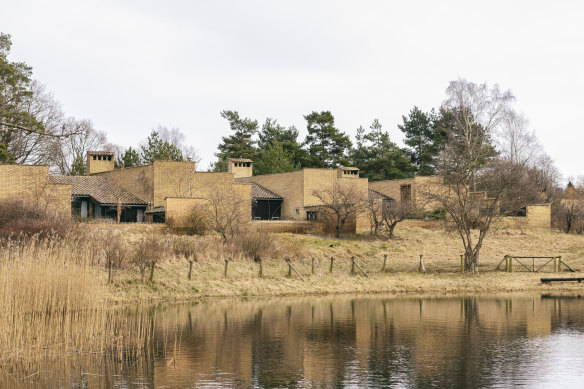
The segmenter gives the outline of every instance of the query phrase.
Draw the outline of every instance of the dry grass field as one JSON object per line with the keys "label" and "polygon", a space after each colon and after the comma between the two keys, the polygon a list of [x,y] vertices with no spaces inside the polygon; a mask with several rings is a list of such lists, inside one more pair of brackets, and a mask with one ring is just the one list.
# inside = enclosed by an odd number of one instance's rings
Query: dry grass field
{"label": "dry grass field", "polygon": [[[438,227],[424,228],[410,224],[398,229],[396,240],[374,239],[366,235],[337,239],[326,236],[282,234],[240,236],[232,246],[223,246],[219,237],[176,237],[162,226],[116,225],[79,225],[66,235],[0,240],[0,387],[9,387],[16,383],[37,382],[49,371],[68,371],[81,354],[88,364],[115,370],[125,358],[139,363],[149,343],[151,330],[146,316],[128,314],[128,310],[139,308],[124,303],[171,301],[218,297],[259,296],[282,296],[323,294],[367,294],[376,293],[428,295],[493,294],[521,292],[579,296],[584,295],[584,283],[542,285],[539,277],[555,275],[550,265],[541,273],[529,273],[516,264],[513,274],[493,270],[505,255],[561,256],[577,273],[562,272],[561,276],[582,276],[584,268],[584,235],[568,235],[553,231],[500,229],[489,236],[482,251],[478,275],[460,273],[460,242],[457,234]],[[188,280],[189,262],[175,250],[179,241],[190,242],[192,248],[199,248],[192,266],[192,278]],[[263,277],[259,278],[260,265],[249,258],[257,255],[252,243],[260,237],[270,244],[261,251]],[[152,281],[148,281],[152,267],[138,257],[154,258],[144,247],[158,250]],[[368,276],[351,271],[351,257],[355,257]],[[423,255],[426,274],[417,273],[419,256]],[[289,276],[287,257],[305,280],[293,273]],[[329,269],[331,256],[335,259],[332,274]],[[383,256],[387,255],[386,269],[382,272]],[[71,386],[57,379],[56,386]],[[230,260],[225,278],[225,258]],[[146,274],[142,277],[140,265]]]}
{"label": "dry grass field", "polygon": [[[156,265],[154,283],[142,283],[135,270],[128,269],[118,271],[113,284],[107,290],[107,300],[118,302],[191,299],[204,297],[271,296],[314,294],[365,293],[413,293],[436,294],[519,292],[535,292],[577,295],[584,295],[584,284],[572,283],[542,285],[539,277],[562,276],[582,276],[584,272],[584,236],[563,234],[555,231],[502,229],[496,231],[486,239],[481,255],[478,275],[460,274],[461,242],[456,232],[437,228],[404,227],[397,230],[398,237],[392,240],[376,239],[364,235],[339,239],[323,236],[274,234],[278,249],[263,259],[263,278],[258,277],[259,265],[250,260],[235,258],[228,264],[228,277],[224,277],[224,256],[215,248],[208,249],[193,266],[192,280],[187,280],[188,264],[184,259],[171,257]],[[550,263],[538,273],[530,273],[516,263],[512,274],[493,270],[506,254],[518,256],[559,256],[579,273],[552,274],[553,268]],[[369,277],[364,277],[357,268],[355,274],[351,274],[351,259],[353,255]],[[289,278],[286,257],[291,258],[293,266],[305,277],[303,282],[294,272]],[[417,273],[420,255],[423,255],[426,274]],[[385,273],[381,271],[384,253],[388,256]],[[330,273],[330,256],[334,258],[333,272]],[[315,274],[312,274],[312,258],[315,258]]]}

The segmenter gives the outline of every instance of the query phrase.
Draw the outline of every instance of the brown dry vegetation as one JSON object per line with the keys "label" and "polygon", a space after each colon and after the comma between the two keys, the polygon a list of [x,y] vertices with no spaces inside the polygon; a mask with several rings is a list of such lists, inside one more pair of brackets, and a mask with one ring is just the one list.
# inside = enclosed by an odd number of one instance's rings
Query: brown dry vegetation
{"label": "brown dry vegetation", "polygon": [[[541,273],[526,273],[516,264],[512,274],[493,271],[504,255],[559,255],[573,268],[584,271],[584,237],[543,230],[497,229],[486,239],[481,258],[478,275],[460,274],[461,243],[457,233],[439,228],[408,227],[408,222],[398,230],[398,238],[392,240],[374,239],[364,236],[342,239],[320,236],[285,234],[274,234],[271,249],[262,254],[264,279],[258,278],[258,264],[248,259],[245,254],[231,245],[223,246],[217,237],[195,238],[209,240],[193,266],[191,282],[187,278],[189,266],[182,258],[169,257],[157,264],[157,277],[154,285],[142,285],[135,270],[129,269],[121,271],[112,287],[108,289],[108,299],[115,301],[147,301],[163,299],[189,299],[205,297],[248,296],[266,296],[349,293],[428,293],[433,294],[509,292],[521,291],[584,294],[581,284],[562,284],[542,285],[539,279],[543,276],[553,276],[551,264]],[[370,277],[351,275],[351,256],[354,256]],[[287,258],[291,258],[294,265],[306,279],[304,283],[295,276],[288,278]],[[427,274],[417,274],[419,255],[423,255]],[[224,259],[230,259],[228,277],[224,278]],[[381,274],[384,253],[388,255],[386,272]],[[312,257],[316,260],[316,275],[311,275]],[[333,274],[329,273],[331,255],[335,258]],[[566,273],[561,276],[577,276],[582,274]]]}
{"label": "brown dry vegetation", "polygon": [[[129,302],[196,299],[204,297],[263,296],[354,293],[406,293],[439,295],[514,292],[534,292],[584,296],[584,287],[579,283],[542,285],[538,279],[552,273],[495,272],[494,268],[505,255],[559,255],[575,269],[584,270],[584,236],[534,229],[495,229],[485,242],[478,275],[460,274],[461,239],[453,232],[429,224],[422,228],[411,222],[404,222],[395,240],[375,239],[365,235],[341,239],[324,236],[284,234],[243,234],[226,244],[218,234],[196,237],[171,235],[163,226],[135,225],[81,225],[66,236],[26,237],[0,240],[0,385],[16,382],[33,382],[48,364],[67,366],[75,354],[98,363],[103,359],[114,368],[117,361],[129,358],[139,360],[149,342],[149,327],[139,315],[130,317],[122,311],[110,309],[111,302]],[[148,263],[155,262],[156,274],[153,282],[143,283],[136,257],[139,246],[148,249],[151,240],[157,240],[158,255],[147,259]],[[351,273],[351,256],[355,258],[370,277]],[[304,277],[305,283],[293,273],[288,277],[287,257]],[[424,256],[426,274],[417,273],[419,254]],[[113,262],[115,275],[108,286],[108,262]],[[258,278],[259,265],[253,259],[261,258],[264,278]],[[384,254],[388,256],[386,271],[381,272]],[[331,255],[335,259],[333,273],[329,272]],[[228,274],[225,278],[225,260],[229,260]],[[315,274],[311,274],[313,257],[315,261]],[[583,276],[566,272],[565,276]],[[187,278],[191,265],[192,279]]]}

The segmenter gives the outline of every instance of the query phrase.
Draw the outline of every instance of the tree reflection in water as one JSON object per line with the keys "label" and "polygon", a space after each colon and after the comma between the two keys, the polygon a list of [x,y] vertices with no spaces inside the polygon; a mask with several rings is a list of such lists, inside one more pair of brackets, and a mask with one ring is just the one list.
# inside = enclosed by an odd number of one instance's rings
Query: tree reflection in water
{"label": "tree reflection in water", "polygon": [[[430,298],[355,297],[325,297],[210,300],[198,303],[175,305],[166,304],[124,311],[124,315],[109,315],[123,318],[120,323],[147,326],[148,339],[142,339],[143,345],[139,358],[133,358],[131,353],[102,354],[96,359],[81,357],[68,365],[44,366],[51,374],[39,378],[49,386],[54,382],[64,386],[87,383],[90,387],[134,386],[201,387],[215,383],[223,387],[342,387],[346,386],[467,387],[484,387],[547,382],[555,384],[584,376],[584,308],[578,299],[543,298],[539,296]],[[571,350],[561,350],[566,336],[570,337]],[[567,373],[556,375],[558,365]]]}

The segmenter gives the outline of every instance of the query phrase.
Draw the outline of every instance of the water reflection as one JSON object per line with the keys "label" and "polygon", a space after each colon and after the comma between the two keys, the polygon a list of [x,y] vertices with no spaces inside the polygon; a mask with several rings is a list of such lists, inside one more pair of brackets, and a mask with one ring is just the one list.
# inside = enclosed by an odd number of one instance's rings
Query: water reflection
{"label": "water reflection", "polygon": [[[163,305],[136,310],[135,315],[148,315],[153,337],[141,361],[124,361],[112,372],[100,365],[84,366],[83,382],[91,386],[112,387],[310,387],[319,388],[396,386],[401,387],[461,387],[554,386],[561,382],[577,384],[584,375],[584,308],[581,300],[518,296],[505,298],[484,297],[440,298],[330,297],[233,300],[211,300],[197,304]],[[83,383],[73,378],[71,383]]]}

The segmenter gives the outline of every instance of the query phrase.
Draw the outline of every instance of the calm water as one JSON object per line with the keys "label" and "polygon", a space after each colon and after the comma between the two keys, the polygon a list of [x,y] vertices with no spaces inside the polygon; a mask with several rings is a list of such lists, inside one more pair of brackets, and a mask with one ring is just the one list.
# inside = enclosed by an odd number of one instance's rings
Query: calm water
{"label": "calm water", "polygon": [[197,304],[165,305],[129,310],[129,317],[146,315],[153,331],[153,340],[142,358],[119,358],[115,364],[77,366],[73,363],[65,382],[83,387],[155,388],[214,387],[307,387],[313,388],[368,387],[584,387],[584,300],[524,296],[502,297],[424,298],[348,297],[331,297],[224,300],[211,300]]}

